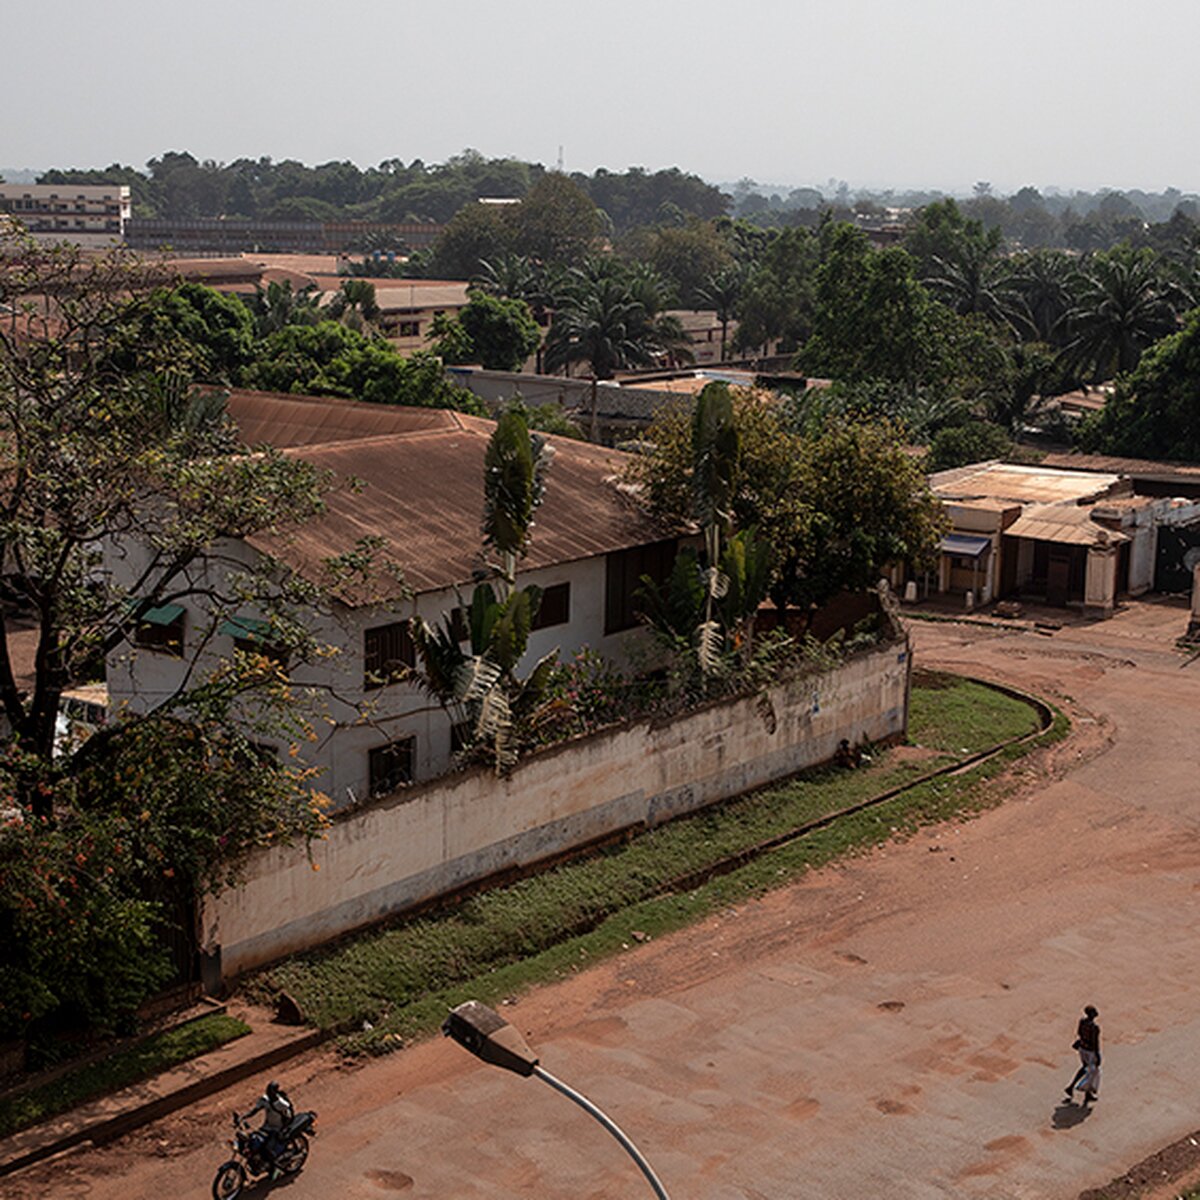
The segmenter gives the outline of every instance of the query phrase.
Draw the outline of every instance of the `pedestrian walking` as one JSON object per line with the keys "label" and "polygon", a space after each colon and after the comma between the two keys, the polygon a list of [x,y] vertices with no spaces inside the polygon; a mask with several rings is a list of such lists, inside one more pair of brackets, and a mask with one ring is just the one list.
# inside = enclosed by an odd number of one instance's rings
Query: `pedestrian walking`
{"label": "pedestrian walking", "polygon": [[1101,1071],[1100,1029],[1096,1021],[1098,1010],[1092,1005],[1087,1005],[1077,1027],[1077,1037],[1072,1047],[1079,1052],[1081,1065],[1072,1081],[1064,1091],[1069,1101],[1076,1090],[1083,1092],[1085,1106],[1098,1098]]}

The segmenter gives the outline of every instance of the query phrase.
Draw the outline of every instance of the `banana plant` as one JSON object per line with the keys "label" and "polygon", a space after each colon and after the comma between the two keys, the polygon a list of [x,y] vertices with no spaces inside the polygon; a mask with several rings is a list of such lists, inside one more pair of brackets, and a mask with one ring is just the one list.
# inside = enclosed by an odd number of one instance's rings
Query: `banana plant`
{"label": "banana plant", "polygon": [[501,561],[494,566],[496,581],[477,584],[468,605],[462,604],[471,649],[466,653],[449,614],[434,627],[419,618],[412,622],[412,635],[422,666],[421,676],[424,686],[458,721],[471,720],[476,743],[490,745],[498,773],[514,764],[517,755],[512,736],[514,720],[528,714],[545,693],[558,655],[558,647],[538,661],[523,680],[516,674],[541,602],[542,590],[534,585],[516,588],[517,562],[528,550],[534,513],[542,501],[551,452],[543,437],[531,435],[521,410],[512,408],[501,411],[485,457],[483,536],[485,546],[499,551]]}
{"label": "banana plant", "polygon": [[704,533],[706,563],[704,577],[706,595],[704,618],[696,630],[696,648],[702,673],[709,676],[719,669],[721,639],[720,627],[713,617],[714,607],[726,593],[729,581],[721,569],[723,539],[731,525],[739,452],[738,432],[733,418],[732,397],[727,383],[715,382],[707,385],[698,395],[692,426],[693,473],[692,484],[694,511]]}

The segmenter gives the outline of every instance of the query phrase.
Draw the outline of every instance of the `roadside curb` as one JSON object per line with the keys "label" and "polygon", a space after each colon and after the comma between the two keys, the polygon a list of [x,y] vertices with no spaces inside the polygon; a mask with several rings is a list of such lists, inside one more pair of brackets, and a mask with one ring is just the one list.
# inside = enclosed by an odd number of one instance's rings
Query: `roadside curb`
{"label": "roadside curb", "polygon": [[[266,1070],[324,1042],[332,1034],[321,1030],[313,1030],[290,1041],[180,1087],[166,1094],[138,1104],[117,1115],[100,1119],[31,1147],[0,1163],[0,1177],[8,1175],[61,1153],[83,1143],[101,1144],[110,1141],[262,1071]],[[18,1134],[0,1143],[0,1155],[5,1153],[6,1145],[22,1137]],[[36,1131],[37,1126],[32,1126],[28,1132]]]}

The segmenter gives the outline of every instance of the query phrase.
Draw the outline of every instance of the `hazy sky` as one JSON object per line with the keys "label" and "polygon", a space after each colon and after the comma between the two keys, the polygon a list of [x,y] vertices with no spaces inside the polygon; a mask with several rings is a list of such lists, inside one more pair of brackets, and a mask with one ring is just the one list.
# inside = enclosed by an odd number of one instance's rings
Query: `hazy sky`
{"label": "hazy sky", "polygon": [[583,5],[576,0],[236,0],[54,0],[7,0],[1,27],[5,102],[0,125],[0,165],[15,167],[137,165],[166,149],[187,149],[200,158],[350,159],[365,167],[388,157],[436,162],[470,146],[490,156],[509,154],[553,165],[562,144],[566,169],[678,166],[715,180],[755,179],[794,184],[846,179],[852,186],[927,186],[967,191],[980,178],[1006,193],[1023,185],[1200,190],[1200,74],[1195,64],[1200,5],[1191,0],[822,0],[608,0]]}

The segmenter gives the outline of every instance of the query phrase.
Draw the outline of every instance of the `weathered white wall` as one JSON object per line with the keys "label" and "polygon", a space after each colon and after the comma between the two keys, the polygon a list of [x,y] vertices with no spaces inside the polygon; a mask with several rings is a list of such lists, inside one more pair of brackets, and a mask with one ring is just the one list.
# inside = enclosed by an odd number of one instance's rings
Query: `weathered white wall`
{"label": "weathered white wall", "polygon": [[312,847],[312,862],[301,848],[272,848],[253,859],[245,885],[204,903],[201,944],[208,954],[218,953],[225,977],[328,939],[510,867],[532,863],[640,822],[650,825],[780,779],[832,757],[841,739],[881,741],[906,729],[909,661],[906,642],[875,649],[830,672],[789,678],[769,689],[769,707],[757,695],[720,702],[668,722],[639,721],[530,756],[503,780],[482,768],[410,788],[337,818],[326,839]]}
{"label": "weathered white wall", "polygon": [[[418,615],[435,625],[459,603],[455,589],[447,588],[388,605],[352,609],[335,603],[329,611],[310,611],[303,616],[316,640],[332,652],[326,657],[293,667],[291,677],[317,738],[298,742],[297,761],[321,769],[315,786],[328,795],[336,809],[367,799],[369,788],[369,750],[408,737],[416,738],[414,772],[418,781],[446,773],[452,764],[450,716],[418,686],[403,681],[372,689],[364,687],[364,634],[367,629]],[[126,643],[109,657],[107,670],[110,704],[114,710],[148,711],[202,678],[233,653],[233,638],[219,630],[223,620],[205,611],[204,587],[225,587],[226,561],[248,568],[256,564],[256,552],[241,542],[222,543],[222,564],[200,561],[184,582],[199,594],[177,597],[186,610],[183,658]],[[618,664],[626,664],[631,647],[645,642],[643,629],[604,634],[606,558],[598,556],[518,574],[519,586],[570,584],[568,621],[532,632],[520,672],[557,647],[564,661],[586,646]],[[117,583],[128,588],[146,566],[146,549],[137,542],[109,548],[105,564]],[[257,731],[252,738],[287,755],[290,749],[286,737]],[[237,615],[254,618],[262,616],[252,605],[237,608]],[[469,602],[470,587],[462,595]]]}

